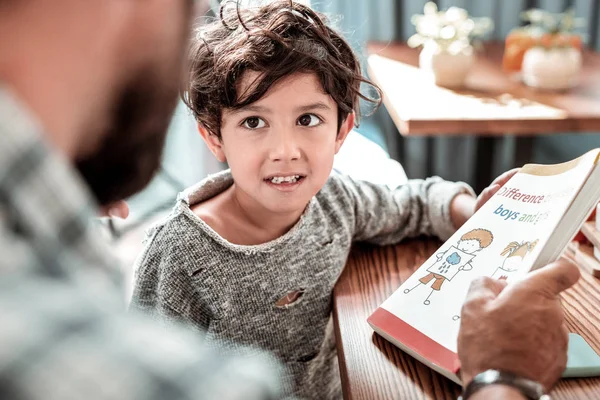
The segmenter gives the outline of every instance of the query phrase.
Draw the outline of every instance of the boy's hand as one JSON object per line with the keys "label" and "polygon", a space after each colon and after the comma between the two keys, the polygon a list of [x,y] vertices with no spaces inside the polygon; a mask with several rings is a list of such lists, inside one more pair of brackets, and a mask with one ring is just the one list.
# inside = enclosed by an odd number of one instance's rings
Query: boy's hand
{"label": "boy's hand", "polygon": [[498,190],[520,170],[520,168],[516,168],[511,170],[507,171],[500,175],[485,189],[481,193],[478,197],[475,204],[474,211],[475,212],[481,208]]}
{"label": "boy's hand", "polygon": [[471,195],[463,194],[457,195],[453,200],[450,206],[451,219],[455,228],[458,229],[478,210],[511,178],[519,171],[519,168],[515,168],[504,173],[497,177],[490,185],[490,186],[483,190],[476,200]]}

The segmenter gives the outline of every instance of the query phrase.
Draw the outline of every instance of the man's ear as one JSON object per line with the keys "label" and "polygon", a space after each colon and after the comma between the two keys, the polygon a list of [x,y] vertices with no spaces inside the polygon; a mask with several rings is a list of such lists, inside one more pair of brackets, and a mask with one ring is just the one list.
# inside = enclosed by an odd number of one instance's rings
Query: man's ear
{"label": "man's ear", "polygon": [[353,128],[354,128],[355,114],[354,112],[351,112],[342,123],[336,139],[335,149],[335,153],[337,154],[348,135]]}
{"label": "man's ear", "polygon": [[214,134],[210,133],[202,124],[198,123],[197,126],[198,130],[204,141],[210,150],[217,159],[217,160],[221,162],[225,162],[226,158],[225,154],[223,150],[223,144],[220,138]]}

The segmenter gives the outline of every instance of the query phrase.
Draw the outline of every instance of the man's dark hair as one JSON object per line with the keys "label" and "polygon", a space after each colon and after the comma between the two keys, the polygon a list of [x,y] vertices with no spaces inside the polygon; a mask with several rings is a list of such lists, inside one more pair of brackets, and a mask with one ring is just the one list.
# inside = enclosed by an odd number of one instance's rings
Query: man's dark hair
{"label": "man's dark hair", "polygon": [[[359,98],[379,106],[381,102],[381,90],[373,83],[362,76],[360,63],[348,43],[334,30],[328,26],[326,17],[307,6],[293,1],[276,1],[262,7],[241,9],[239,0],[222,3],[218,19],[198,29],[192,43],[190,55],[190,72],[182,94],[183,100],[192,111],[197,121],[211,133],[219,137],[223,109],[237,109],[248,105],[262,98],[271,86],[281,79],[297,72],[316,74],[325,92],[331,96],[338,106],[338,129],[350,112],[355,111],[359,121]],[[245,71],[256,71],[261,75],[244,93],[238,93],[240,80]],[[375,89],[377,96],[372,98],[361,93],[361,83],[366,83]]]}

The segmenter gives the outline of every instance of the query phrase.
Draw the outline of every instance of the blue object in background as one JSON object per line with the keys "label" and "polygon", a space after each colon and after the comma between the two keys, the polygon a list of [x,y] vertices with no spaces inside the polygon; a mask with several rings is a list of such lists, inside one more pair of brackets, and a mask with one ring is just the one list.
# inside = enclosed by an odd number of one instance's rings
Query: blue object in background
{"label": "blue object in background", "polygon": [[580,335],[573,333],[569,333],[568,354],[568,359],[566,368],[562,375],[563,378],[572,378],[593,377],[600,376],[600,357]]}

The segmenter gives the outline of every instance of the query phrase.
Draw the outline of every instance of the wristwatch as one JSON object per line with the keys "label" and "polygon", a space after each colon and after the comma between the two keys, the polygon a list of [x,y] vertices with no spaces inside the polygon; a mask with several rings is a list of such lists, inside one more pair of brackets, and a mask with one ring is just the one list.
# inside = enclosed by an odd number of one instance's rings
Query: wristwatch
{"label": "wristwatch", "polygon": [[471,382],[463,389],[463,394],[458,400],[467,400],[475,393],[485,387],[494,384],[506,385],[514,388],[521,392],[527,399],[536,400],[551,400],[550,396],[544,393],[544,388],[540,383],[524,378],[518,376],[512,373],[489,369],[475,376]]}

